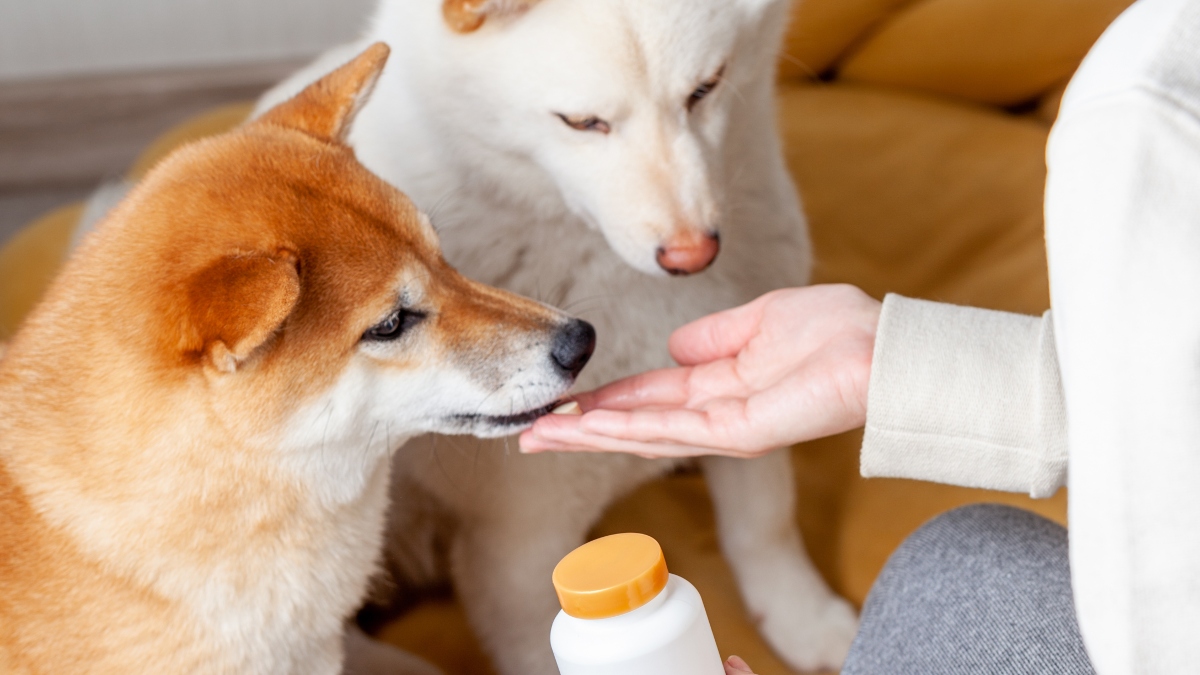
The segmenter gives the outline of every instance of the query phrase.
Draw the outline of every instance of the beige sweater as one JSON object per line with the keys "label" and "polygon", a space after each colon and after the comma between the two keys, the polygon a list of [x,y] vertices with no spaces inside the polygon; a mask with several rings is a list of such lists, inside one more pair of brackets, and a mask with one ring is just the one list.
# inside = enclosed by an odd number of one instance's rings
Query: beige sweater
{"label": "beige sweater", "polygon": [[879,326],[868,398],[868,416],[861,458],[862,475],[919,479],[959,485],[1029,493],[1032,497],[1049,497],[1065,483],[1067,463],[1066,418],[1050,313],[1041,318],[942,304],[889,295],[885,300]]}
{"label": "beige sweater", "polygon": [[1071,83],[1049,145],[1046,220],[1053,314],[1038,318],[887,297],[881,319],[870,388],[862,462],[863,476],[894,476],[1048,495],[1068,481],[1072,580],[1081,631],[1091,659],[1100,674],[1200,672],[1200,0],[1140,0],[1104,34]]}

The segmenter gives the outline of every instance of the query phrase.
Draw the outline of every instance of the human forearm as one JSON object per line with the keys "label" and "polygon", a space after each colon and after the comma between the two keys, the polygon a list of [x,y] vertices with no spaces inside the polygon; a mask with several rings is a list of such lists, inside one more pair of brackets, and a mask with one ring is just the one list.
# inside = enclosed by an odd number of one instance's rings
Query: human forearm
{"label": "human forearm", "polygon": [[916,300],[890,294],[884,304],[877,336],[868,396],[867,421],[861,458],[862,475],[869,477],[899,477],[1027,493],[1040,498],[1054,493],[1065,481],[1067,459],[1064,410],[1050,313],[1041,318]]}

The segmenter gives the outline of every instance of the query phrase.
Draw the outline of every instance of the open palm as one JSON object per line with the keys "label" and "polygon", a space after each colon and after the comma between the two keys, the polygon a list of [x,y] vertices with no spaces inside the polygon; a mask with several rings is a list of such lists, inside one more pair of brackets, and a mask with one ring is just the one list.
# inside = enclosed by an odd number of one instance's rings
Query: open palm
{"label": "open palm", "polygon": [[641,373],[576,397],[584,411],[583,416],[548,415],[520,437],[523,451],[616,451],[656,457],[716,454],[750,458],[790,444],[854,429],[864,423],[869,374],[881,304],[853,286],[825,285],[774,291],[746,305],[705,317],[675,331],[668,346],[679,367]]}

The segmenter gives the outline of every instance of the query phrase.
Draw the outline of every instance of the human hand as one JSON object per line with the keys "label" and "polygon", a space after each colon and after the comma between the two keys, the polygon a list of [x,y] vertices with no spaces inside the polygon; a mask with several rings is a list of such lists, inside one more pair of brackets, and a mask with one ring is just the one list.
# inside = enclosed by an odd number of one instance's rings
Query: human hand
{"label": "human hand", "polygon": [[639,374],[575,397],[585,414],[544,416],[519,438],[522,451],[621,451],[649,457],[674,457],[704,455],[760,456],[780,447],[857,428],[865,423],[868,381],[881,304],[852,285],[821,285],[773,291],[745,305],[706,317],[679,328],[670,338],[669,351],[680,366]]}
{"label": "human hand", "polygon": [[748,664],[738,656],[732,656],[724,663],[724,667],[726,675],[754,675]]}

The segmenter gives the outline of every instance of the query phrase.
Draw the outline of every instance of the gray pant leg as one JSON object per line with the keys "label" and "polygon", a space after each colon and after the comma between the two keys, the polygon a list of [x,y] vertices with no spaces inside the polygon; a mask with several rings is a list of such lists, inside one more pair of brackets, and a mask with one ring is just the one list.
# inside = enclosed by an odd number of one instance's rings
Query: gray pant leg
{"label": "gray pant leg", "polygon": [[845,675],[906,674],[1089,674],[1094,673],[1083,647],[1075,614],[1069,574],[1066,530],[1051,521],[1012,507],[988,504],[963,507],[937,517],[917,530],[894,552],[872,588],[863,609],[861,626],[841,674]]}

